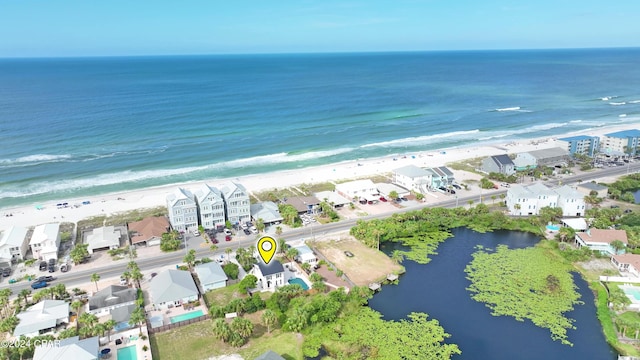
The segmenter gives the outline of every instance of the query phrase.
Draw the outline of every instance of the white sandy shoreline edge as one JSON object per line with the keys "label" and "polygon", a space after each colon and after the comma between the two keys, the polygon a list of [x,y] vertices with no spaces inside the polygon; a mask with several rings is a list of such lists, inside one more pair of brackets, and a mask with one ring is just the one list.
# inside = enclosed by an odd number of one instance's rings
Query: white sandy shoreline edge
{"label": "white sandy shoreline edge", "polygon": [[[56,208],[56,202],[37,204],[45,207],[40,210],[35,209],[36,204],[11,208],[2,208],[0,215],[0,228],[15,226],[28,227],[50,222],[76,222],[88,217],[104,214],[110,214],[137,209],[161,206],[165,205],[165,196],[180,186],[191,190],[204,183],[217,186],[229,180],[237,181],[246,187],[249,192],[256,192],[276,188],[280,189],[306,183],[319,183],[377,175],[388,173],[397,168],[411,164],[423,167],[443,166],[447,163],[468,159],[508,153],[516,153],[558,146],[557,137],[580,135],[601,136],[606,133],[637,128],[638,122],[623,125],[567,134],[559,134],[552,139],[544,138],[522,140],[505,144],[491,144],[435,150],[399,155],[349,161],[333,164],[226,179],[216,179],[168,185],[125,192],[108,194],[86,198],[74,199],[61,199],[57,202],[67,202],[72,205],[88,200],[91,204],[61,209]],[[14,216],[4,216],[10,213]]]}

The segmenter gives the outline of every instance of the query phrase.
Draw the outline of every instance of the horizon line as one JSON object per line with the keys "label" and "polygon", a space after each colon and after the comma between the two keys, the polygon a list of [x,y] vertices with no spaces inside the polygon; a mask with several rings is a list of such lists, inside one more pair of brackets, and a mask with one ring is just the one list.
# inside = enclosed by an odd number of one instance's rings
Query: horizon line
{"label": "horizon line", "polygon": [[640,46],[614,46],[610,47],[560,47],[538,48],[503,48],[481,49],[453,49],[427,50],[423,49],[419,50],[373,50],[351,51],[317,51],[295,52],[284,51],[266,52],[253,52],[187,53],[129,54],[105,55],[72,55],[50,56],[45,55],[41,56],[0,56],[0,60],[41,59],[71,59],[94,58],[137,58],[166,57],[231,56],[254,56],[258,55],[262,56],[281,55],[317,55],[380,54],[424,53],[485,52],[507,52],[530,51],[582,50],[604,50],[627,49],[640,49]]}

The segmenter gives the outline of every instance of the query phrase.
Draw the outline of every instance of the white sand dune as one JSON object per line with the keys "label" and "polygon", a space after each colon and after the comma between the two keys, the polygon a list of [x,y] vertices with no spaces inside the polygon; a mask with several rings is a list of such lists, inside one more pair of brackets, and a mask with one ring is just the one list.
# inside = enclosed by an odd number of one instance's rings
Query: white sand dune
{"label": "white sand dune", "polygon": [[[508,153],[515,153],[558,146],[556,139],[534,139],[517,142],[488,145],[453,148],[345,162],[329,165],[240,177],[226,180],[234,180],[244,185],[249,191],[254,192],[276,188],[284,188],[305,183],[318,183],[369,176],[388,173],[397,168],[411,164],[423,167],[434,167],[466,159]],[[171,185],[121,193],[117,193],[86,199],[61,199],[71,204],[81,203],[85,200],[92,202],[88,205],[58,209],[55,202],[42,204],[44,208],[40,210],[36,209],[36,205],[2,209],[0,213],[0,229],[13,225],[27,227],[45,223],[67,221],[74,222],[92,216],[103,214],[111,214],[136,209],[153,207],[165,205],[165,196],[178,186]],[[596,135],[601,136],[605,133],[629,129],[637,128],[640,124],[627,124],[622,126],[570,134],[558,134],[558,137],[577,135]],[[203,182],[193,182],[179,185],[188,188],[192,188]],[[204,182],[215,186],[225,181],[217,179]],[[9,217],[4,215],[13,214]]]}

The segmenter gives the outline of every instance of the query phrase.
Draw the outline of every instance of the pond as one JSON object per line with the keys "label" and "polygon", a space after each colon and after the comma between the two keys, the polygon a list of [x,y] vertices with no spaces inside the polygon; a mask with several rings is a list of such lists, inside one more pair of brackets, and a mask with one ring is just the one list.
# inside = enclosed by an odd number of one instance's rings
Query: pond
{"label": "pond", "polygon": [[[476,245],[493,248],[502,243],[512,248],[522,248],[535,245],[540,238],[527,233],[504,231],[482,234],[466,229],[454,229],[454,237],[441,244],[431,262],[425,265],[406,260],[402,263],[408,272],[401,276],[398,285],[386,285],[370,301],[370,307],[382,313],[387,320],[405,319],[410,312],[425,312],[432,319],[437,319],[451,337],[446,342],[458,344],[463,354],[453,357],[457,360],[487,359],[498,360],[527,360],[616,359],[616,353],[606,342],[597,318],[593,294],[584,280],[577,274],[574,279],[584,305],[578,305],[567,316],[575,320],[576,330],[568,330],[568,340],[573,343],[573,347],[552,340],[548,329],[539,328],[528,320],[521,322],[506,316],[494,317],[485,305],[471,299],[470,294],[466,289],[470,284],[463,269],[471,261]],[[394,244],[382,250],[391,252]]]}

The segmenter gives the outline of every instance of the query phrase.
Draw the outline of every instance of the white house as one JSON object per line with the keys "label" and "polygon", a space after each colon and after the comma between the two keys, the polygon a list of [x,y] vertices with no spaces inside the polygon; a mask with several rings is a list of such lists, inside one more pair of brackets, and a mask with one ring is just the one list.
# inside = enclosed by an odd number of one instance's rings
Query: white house
{"label": "white house", "polygon": [[101,359],[99,345],[99,340],[97,336],[80,340],[78,336],[63,339],[56,343],[43,343],[35,346],[33,360],[67,360],[71,359],[76,360],[94,360]]}
{"label": "white house", "polygon": [[311,248],[310,248],[306,245],[300,245],[302,246],[297,246],[294,248],[298,250],[298,254],[295,260],[302,264],[304,263],[308,263],[312,265],[316,264],[317,260],[316,256],[313,252]]}
{"label": "white house", "polygon": [[612,255],[611,260],[613,264],[617,267],[620,272],[627,272],[637,277],[640,277],[640,255],[634,254],[620,254],[618,255]]}
{"label": "white house", "polygon": [[560,202],[559,198],[559,194],[555,191],[547,187],[541,183],[537,182],[526,187],[529,191],[537,197],[537,209],[545,207],[558,207]]}
{"label": "white house", "polygon": [[177,306],[198,300],[199,296],[199,292],[190,272],[186,271],[169,269],[159,273],[158,275],[151,279],[149,290],[151,300],[156,309],[165,309]]}
{"label": "white house", "polygon": [[198,228],[198,213],[197,206],[194,195],[189,191],[183,188],[179,188],[166,197],[166,201],[170,223],[174,230],[182,232]]}
{"label": "white house", "polygon": [[350,203],[351,201],[334,191],[322,191],[314,194],[316,198],[322,201],[325,201],[330,204],[333,204],[334,208],[340,208]]}
{"label": "white house", "polygon": [[362,180],[358,180],[342,183],[336,184],[335,187],[336,192],[341,195],[349,199],[353,199],[357,197],[359,199],[374,200],[378,200],[379,196],[379,192],[373,182],[369,179],[364,179]]}
{"label": "white house", "polygon": [[197,275],[203,291],[208,291],[214,289],[225,287],[227,282],[228,278],[221,266],[218,262],[213,261],[195,266],[195,272]]}
{"label": "white house", "polygon": [[538,196],[530,191],[528,188],[518,184],[516,184],[511,186],[507,192],[506,199],[506,205],[509,210],[510,214],[519,216],[526,215],[538,215]]}
{"label": "white house", "polygon": [[563,216],[583,216],[585,213],[585,206],[584,195],[575,189],[566,185],[565,185],[553,190],[558,194],[558,207],[562,208],[563,212]]}
{"label": "white house", "polygon": [[[617,255],[616,250],[610,245],[613,241],[618,240],[622,242],[625,246],[628,245],[628,241],[626,231],[622,230],[604,229],[587,229],[587,232],[579,232],[575,234],[575,242],[578,247],[587,246],[592,250],[611,255]],[[624,253],[623,249],[620,253]]]}
{"label": "white house", "polygon": [[571,228],[575,231],[579,231],[583,232],[587,230],[588,226],[585,219],[583,218],[564,218],[560,221],[563,226]]}
{"label": "white house", "polygon": [[26,237],[27,233],[27,229],[20,227],[13,226],[0,231],[0,262],[4,262],[11,263],[12,261],[23,260],[27,252],[29,245]]}
{"label": "white house", "polygon": [[33,337],[46,332],[50,331],[60,325],[69,323],[69,302],[58,300],[44,300],[28,308],[23,312],[17,314],[19,322],[14,331],[14,336],[18,337],[22,335],[29,337]]}
{"label": "white house", "polygon": [[227,220],[234,224],[241,224],[251,220],[250,203],[249,194],[243,185],[230,181],[221,186],[221,192],[225,202]]}
{"label": "white house", "polygon": [[60,244],[59,223],[50,223],[36,226],[34,230],[29,244],[31,247],[33,258],[36,259],[48,261],[50,259],[58,259],[58,249]]}
{"label": "white house", "polygon": [[86,312],[93,314],[99,317],[103,316],[110,315],[113,310],[135,304],[137,297],[137,289],[118,285],[111,285],[95,293],[95,295],[91,297],[86,305],[85,313]]}
{"label": "white house", "polygon": [[116,249],[120,247],[120,239],[122,235],[121,231],[113,226],[106,226],[93,229],[91,233],[86,236],[87,249],[89,254],[93,254],[95,250],[108,249]]}
{"label": "white house", "polygon": [[432,173],[424,169],[414,165],[408,165],[403,167],[393,170],[393,183],[408,190],[413,190],[420,193],[426,193],[432,181]]}
{"label": "white house", "polygon": [[162,235],[170,231],[170,224],[165,216],[158,216],[156,217],[148,217],[136,222],[132,222],[128,224],[128,228],[131,235],[131,244],[138,246],[144,244],[147,246],[159,245],[161,243]]}
{"label": "white house", "polygon": [[198,206],[198,213],[200,225],[207,229],[215,229],[225,226],[225,203],[221,191],[214,187],[204,184],[197,188],[194,193]]}
{"label": "white house", "polygon": [[270,291],[274,291],[278,287],[285,285],[284,274],[284,269],[281,263],[277,260],[272,260],[267,266],[262,262],[255,264],[251,272],[258,278],[257,285],[264,290]]}

